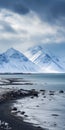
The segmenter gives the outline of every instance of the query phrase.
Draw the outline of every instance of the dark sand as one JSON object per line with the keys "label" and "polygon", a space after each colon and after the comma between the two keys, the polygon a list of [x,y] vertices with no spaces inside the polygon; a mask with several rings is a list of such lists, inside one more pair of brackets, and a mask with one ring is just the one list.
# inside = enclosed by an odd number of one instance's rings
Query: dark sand
{"label": "dark sand", "polygon": [[[25,95],[23,96],[19,95],[17,91],[16,95],[14,92],[13,95],[14,95],[12,98],[11,95],[12,93],[7,94],[7,92],[5,95],[3,99],[4,100],[0,99],[1,100],[0,103],[0,121],[3,122],[4,121],[8,123],[9,125],[9,127],[13,128],[10,130],[47,130],[45,128],[43,129],[39,127],[34,127],[32,124],[24,122],[22,118],[15,117],[15,116],[11,114],[11,108],[10,107],[14,101],[14,100],[12,100],[15,96],[15,101],[17,99],[21,97],[21,98],[24,97],[25,97]],[[2,86],[3,84],[7,85],[5,84],[9,85],[10,83],[10,85],[15,84],[15,81],[17,81],[17,85],[21,82],[19,80],[18,82],[19,78],[18,80],[16,79],[10,79],[10,82],[6,83],[6,81],[2,81]],[[3,127],[2,129],[0,124],[0,126],[0,130],[5,130]],[[32,91],[31,95],[32,93],[34,96],[38,95],[34,93],[34,95]],[[27,84],[27,85],[31,84],[27,82]],[[27,94],[28,97],[30,94]],[[26,82],[24,83],[25,85],[26,83]],[[7,128],[6,130],[8,130]],[[9,82],[9,79],[8,80]]]}
{"label": "dark sand", "polygon": [[[10,130],[45,130],[47,129],[43,129],[39,127],[35,127],[31,124],[23,122],[23,120],[16,117],[12,115],[11,116],[10,109],[11,103],[14,101],[10,101],[6,103],[1,103],[0,106],[0,120],[3,121],[4,121],[10,124],[8,125],[13,128]],[[0,130],[4,130],[5,129],[1,129],[0,127]]]}

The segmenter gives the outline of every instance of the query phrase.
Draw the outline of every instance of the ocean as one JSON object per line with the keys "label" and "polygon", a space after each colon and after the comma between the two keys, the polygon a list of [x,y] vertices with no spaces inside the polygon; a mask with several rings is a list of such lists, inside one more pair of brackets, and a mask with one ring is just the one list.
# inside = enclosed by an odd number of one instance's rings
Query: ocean
{"label": "ocean", "polygon": [[42,74],[2,74],[0,75],[0,79],[14,78],[19,79],[19,78],[24,80],[24,82],[31,83],[33,84],[31,86],[30,84],[26,85],[25,84],[23,85],[19,84],[17,85],[14,84],[13,86],[11,83],[12,86],[25,89],[34,89],[41,90],[39,89],[52,90],[56,90],[54,91],[61,90],[65,90],[65,74],[63,73],[53,73],[55,74],[50,73],[52,74],[46,73]]}

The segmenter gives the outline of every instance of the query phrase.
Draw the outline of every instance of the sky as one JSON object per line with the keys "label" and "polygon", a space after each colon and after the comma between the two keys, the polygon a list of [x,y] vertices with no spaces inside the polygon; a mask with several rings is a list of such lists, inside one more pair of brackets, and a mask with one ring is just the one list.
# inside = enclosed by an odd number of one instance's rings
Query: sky
{"label": "sky", "polygon": [[63,57],[65,53],[64,50],[65,52],[65,0],[10,0],[0,0],[0,53],[3,52],[9,48],[13,47],[14,48],[23,52],[25,52],[28,48],[36,46],[41,45],[45,46],[54,52],[59,55],[60,53]]}

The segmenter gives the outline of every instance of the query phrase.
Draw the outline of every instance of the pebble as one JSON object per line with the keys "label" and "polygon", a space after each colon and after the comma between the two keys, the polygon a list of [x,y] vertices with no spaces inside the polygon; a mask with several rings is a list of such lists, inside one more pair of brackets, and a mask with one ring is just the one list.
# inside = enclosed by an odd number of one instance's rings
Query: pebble
{"label": "pebble", "polygon": [[12,129],[7,122],[3,121],[0,120],[0,128],[3,130],[11,130]]}

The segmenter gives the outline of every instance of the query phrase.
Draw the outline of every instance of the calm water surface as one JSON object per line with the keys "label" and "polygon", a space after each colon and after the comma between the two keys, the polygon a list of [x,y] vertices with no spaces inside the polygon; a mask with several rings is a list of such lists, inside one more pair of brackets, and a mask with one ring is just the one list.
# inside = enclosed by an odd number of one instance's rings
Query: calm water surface
{"label": "calm water surface", "polygon": [[40,89],[55,90],[61,90],[59,89],[65,90],[65,74],[4,74],[6,75],[2,74],[4,75],[0,75],[0,78],[22,78],[28,82],[30,82],[34,84],[32,85],[18,85],[14,86],[16,85],[13,86],[20,88],[19,87],[21,88],[28,89]]}

